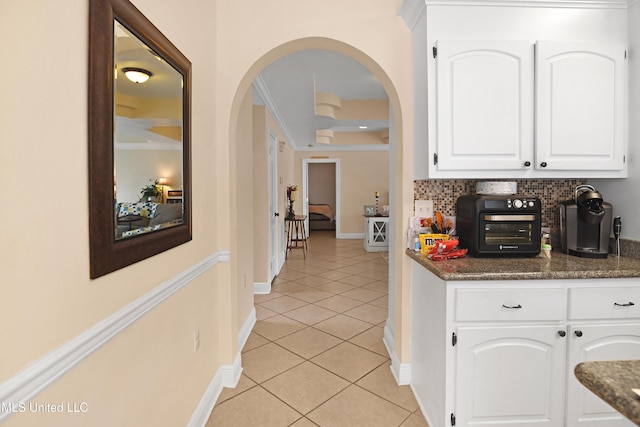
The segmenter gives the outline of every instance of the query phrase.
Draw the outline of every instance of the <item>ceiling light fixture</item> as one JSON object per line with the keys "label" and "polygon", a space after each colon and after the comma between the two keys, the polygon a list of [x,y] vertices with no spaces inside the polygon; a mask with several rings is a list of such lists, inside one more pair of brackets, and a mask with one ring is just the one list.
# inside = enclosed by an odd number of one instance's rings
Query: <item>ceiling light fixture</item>
{"label": "ceiling light fixture", "polygon": [[368,126],[359,126],[359,129],[363,130],[368,128]]}
{"label": "ceiling light fixture", "polygon": [[139,68],[124,68],[122,70],[127,78],[131,81],[135,83],[143,83],[147,81],[153,74],[149,71]]}

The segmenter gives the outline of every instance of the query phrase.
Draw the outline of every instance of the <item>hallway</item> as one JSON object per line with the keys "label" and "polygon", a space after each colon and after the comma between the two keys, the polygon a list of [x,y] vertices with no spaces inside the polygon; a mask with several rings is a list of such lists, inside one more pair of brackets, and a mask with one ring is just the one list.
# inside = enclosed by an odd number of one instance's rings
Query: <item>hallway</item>
{"label": "hallway", "polygon": [[387,314],[387,262],[381,253],[369,253],[364,250],[362,240],[337,240],[332,232],[313,232],[309,240],[309,250],[304,260],[302,251],[292,251],[279,275],[275,278],[270,295],[255,295],[257,322],[242,352],[243,374],[236,389],[223,389],[206,427],[268,427],[303,426],[350,427],[362,426],[398,427],[427,426],[409,386],[397,386],[390,370],[390,360],[382,340]]}

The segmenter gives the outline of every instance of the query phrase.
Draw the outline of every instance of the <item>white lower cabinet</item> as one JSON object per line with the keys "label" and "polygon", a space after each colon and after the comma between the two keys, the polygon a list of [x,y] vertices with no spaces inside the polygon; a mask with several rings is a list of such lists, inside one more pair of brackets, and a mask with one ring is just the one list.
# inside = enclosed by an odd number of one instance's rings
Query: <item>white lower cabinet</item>
{"label": "white lower cabinet", "polygon": [[640,359],[640,279],[613,279],[493,281],[443,281],[414,261],[412,271],[411,386],[430,427],[461,426],[572,426],[624,427],[634,425],[577,381],[574,374],[574,367],[582,361]]}
{"label": "white lower cabinet", "polygon": [[558,335],[558,328],[553,326],[506,326],[502,327],[457,327],[455,394],[456,408],[454,414],[457,426],[505,426],[528,425],[562,426],[565,355],[564,339]]}

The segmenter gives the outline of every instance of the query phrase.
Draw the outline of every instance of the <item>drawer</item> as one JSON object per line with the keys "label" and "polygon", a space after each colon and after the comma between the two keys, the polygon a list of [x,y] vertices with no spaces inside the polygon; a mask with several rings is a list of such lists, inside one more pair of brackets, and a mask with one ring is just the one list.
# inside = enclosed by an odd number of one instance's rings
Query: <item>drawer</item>
{"label": "drawer", "polygon": [[535,289],[456,289],[455,300],[455,321],[553,321],[565,319],[565,289],[551,289],[547,288]]}
{"label": "drawer", "polygon": [[571,288],[569,291],[569,319],[625,319],[640,318],[640,287],[602,287],[600,288]]}

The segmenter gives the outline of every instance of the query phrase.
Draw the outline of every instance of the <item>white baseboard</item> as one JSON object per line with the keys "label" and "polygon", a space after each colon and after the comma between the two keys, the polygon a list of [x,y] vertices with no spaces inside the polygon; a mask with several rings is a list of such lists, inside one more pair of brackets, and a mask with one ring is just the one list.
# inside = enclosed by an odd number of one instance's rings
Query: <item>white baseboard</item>
{"label": "white baseboard", "polygon": [[365,235],[364,233],[341,233],[337,235],[338,240],[339,239],[364,239]]}
{"label": "white baseboard", "polygon": [[254,294],[269,294],[271,291],[271,285],[270,283],[262,282],[254,282],[253,286],[254,292]]}
{"label": "white baseboard", "polygon": [[410,384],[411,378],[411,363],[401,363],[400,360],[395,352],[395,346],[393,330],[393,326],[388,319],[385,325],[383,341],[391,360],[391,371],[398,385],[406,385]]}
{"label": "white baseboard", "polygon": [[186,427],[204,427],[206,424],[221,393],[223,388],[235,388],[239,380],[242,371],[240,350],[234,361],[233,365],[223,365],[217,371],[202,397],[199,403],[191,417]]}
{"label": "white baseboard", "polygon": [[[424,406],[422,400],[416,398],[416,400],[422,413],[422,414],[427,422],[428,427],[429,426],[434,426],[437,424],[431,420],[433,419],[431,418],[429,413]],[[417,397],[418,395],[415,389],[413,384],[410,384],[410,388],[412,389],[413,395]]]}
{"label": "white baseboard", "polygon": [[256,311],[255,307],[253,307],[247,318],[241,328],[238,334],[238,342],[239,352],[243,349],[250,334],[257,320]]}
{"label": "white baseboard", "polygon": [[187,424],[186,427],[201,427],[205,426],[219,396],[223,389],[222,380],[223,375],[221,371],[222,366],[216,373],[206,390],[199,403]]}
{"label": "white baseboard", "polygon": [[[218,263],[229,260],[229,251],[219,251],[209,256],[202,261],[192,266],[143,295],[88,329],[50,353],[41,358],[0,385],[0,402],[27,402],[100,348],[155,307],[189,284],[193,280]],[[0,415],[0,422],[10,416],[12,412],[2,411]]]}
{"label": "white baseboard", "polygon": [[254,307],[240,329],[238,336],[239,349],[235,359],[233,365],[224,365],[219,368],[206,390],[187,425],[187,427],[204,427],[221,393],[223,388],[236,388],[242,372],[241,355],[242,350],[256,322],[256,312]]}

